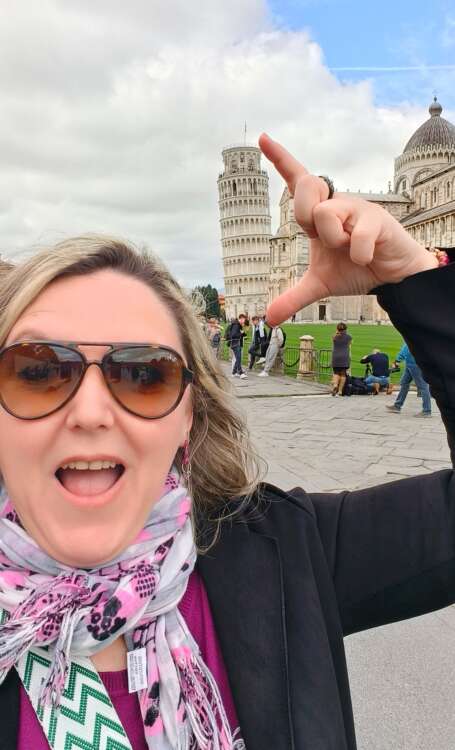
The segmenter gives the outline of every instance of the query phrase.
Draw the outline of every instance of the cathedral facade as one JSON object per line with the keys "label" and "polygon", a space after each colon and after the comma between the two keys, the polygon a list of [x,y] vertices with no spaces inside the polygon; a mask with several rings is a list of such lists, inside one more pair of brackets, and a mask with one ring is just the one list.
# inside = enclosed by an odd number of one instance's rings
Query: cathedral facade
{"label": "cathedral facade", "polygon": [[[261,169],[261,151],[255,146],[231,146],[223,151],[224,171],[219,177],[218,182],[225,288],[225,306],[227,319],[244,312],[250,315],[263,313],[270,302],[289,288],[297,284],[309,264],[309,238],[295,221],[293,202],[286,187],[280,199],[280,224],[276,233],[271,235],[267,172]],[[394,182],[385,193],[354,193],[359,197],[378,204],[391,213],[417,241],[429,248],[455,246],[455,126],[441,116],[442,107],[435,98],[429,109],[430,116],[409,139],[402,154],[395,159]],[[373,295],[330,297],[318,301],[296,313],[296,321],[307,322],[351,321],[387,322],[387,315],[378,305]],[[352,195],[348,192],[339,195]]]}

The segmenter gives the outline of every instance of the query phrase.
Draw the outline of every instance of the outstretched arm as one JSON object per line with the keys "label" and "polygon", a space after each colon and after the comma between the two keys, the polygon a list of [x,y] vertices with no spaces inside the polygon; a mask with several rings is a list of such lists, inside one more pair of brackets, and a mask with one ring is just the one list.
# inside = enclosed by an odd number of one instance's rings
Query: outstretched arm
{"label": "outstretched arm", "polygon": [[[439,269],[436,257],[415,241],[393,217],[377,206],[359,199],[335,196],[328,201],[328,188],[324,181],[312,175],[280,145],[263,135],[259,145],[284,178],[295,201],[295,218],[311,237],[310,264],[299,285],[282,295],[268,307],[267,317],[274,326],[301,308],[327,295],[365,294],[373,290],[394,324],[402,333],[422,370],[441,411],[447,429],[453,460],[455,453],[455,264]],[[424,613],[455,602],[455,479],[453,469],[443,471],[357,491],[338,494],[312,495],[321,537],[334,581],[345,633],[351,632]]]}

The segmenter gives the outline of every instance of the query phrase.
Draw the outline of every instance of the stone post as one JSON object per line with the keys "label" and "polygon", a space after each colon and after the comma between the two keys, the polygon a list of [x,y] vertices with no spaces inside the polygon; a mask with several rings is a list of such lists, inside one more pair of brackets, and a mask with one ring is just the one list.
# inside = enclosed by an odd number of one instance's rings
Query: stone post
{"label": "stone post", "polygon": [[314,337],[310,335],[304,335],[300,337],[300,357],[299,370],[297,374],[297,379],[301,380],[310,379],[315,379],[316,375],[315,368],[314,345]]}

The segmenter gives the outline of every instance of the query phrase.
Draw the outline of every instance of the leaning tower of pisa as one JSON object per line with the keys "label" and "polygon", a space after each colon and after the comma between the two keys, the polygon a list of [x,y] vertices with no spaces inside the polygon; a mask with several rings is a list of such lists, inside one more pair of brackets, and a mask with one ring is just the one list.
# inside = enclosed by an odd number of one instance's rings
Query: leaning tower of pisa
{"label": "leaning tower of pisa", "polygon": [[261,169],[261,150],[255,146],[243,144],[226,147],[222,152],[224,171],[219,175],[218,182],[222,251],[224,274],[226,316],[228,320],[242,312],[250,315],[263,313],[267,304],[269,279],[271,224],[267,172]]}

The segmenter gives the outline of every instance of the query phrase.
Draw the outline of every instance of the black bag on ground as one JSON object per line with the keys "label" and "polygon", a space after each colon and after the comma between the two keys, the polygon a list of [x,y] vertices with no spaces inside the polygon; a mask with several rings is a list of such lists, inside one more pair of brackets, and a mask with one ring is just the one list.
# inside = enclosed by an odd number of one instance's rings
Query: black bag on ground
{"label": "black bag on ground", "polygon": [[368,395],[369,391],[368,387],[365,383],[363,378],[359,377],[354,377],[347,375],[345,383],[343,389],[342,396],[361,395]]}

